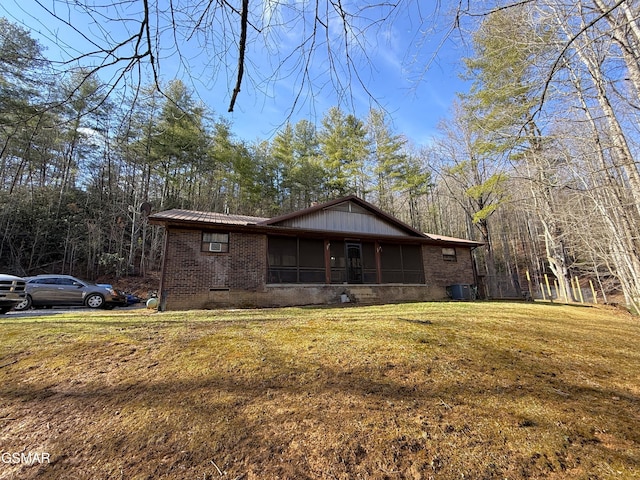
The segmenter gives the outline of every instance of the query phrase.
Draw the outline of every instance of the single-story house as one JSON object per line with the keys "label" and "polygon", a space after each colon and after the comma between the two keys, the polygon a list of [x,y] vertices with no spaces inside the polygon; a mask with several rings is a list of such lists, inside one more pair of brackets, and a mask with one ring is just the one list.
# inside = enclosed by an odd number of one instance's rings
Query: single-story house
{"label": "single-story house", "polygon": [[149,217],[151,223],[165,226],[166,232],[160,287],[160,309],[175,310],[227,307],[256,307],[325,304],[344,302],[383,303],[447,299],[447,286],[475,284],[475,274],[471,251],[482,243],[467,240],[422,233],[356,196],[348,196],[274,218],[265,218],[174,209],[153,214]]}

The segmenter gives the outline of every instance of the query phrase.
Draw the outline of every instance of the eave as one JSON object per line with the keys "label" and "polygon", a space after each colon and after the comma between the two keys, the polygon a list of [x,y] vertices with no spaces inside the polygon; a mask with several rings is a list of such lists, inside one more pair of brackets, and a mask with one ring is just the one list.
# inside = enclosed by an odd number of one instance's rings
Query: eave
{"label": "eave", "polygon": [[[161,225],[168,229],[176,228],[238,232],[239,233],[305,237],[314,238],[393,242],[398,243],[415,243],[442,246],[476,248],[484,243],[464,239],[420,232],[417,230],[358,197],[352,195],[273,218],[269,218],[175,209],[156,213],[149,216],[149,223],[156,225]],[[369,233],[301,228],[281,225],[282,223],[327,209],[345,202],[352,202],[394,226],[407,235],[388,235]]]}

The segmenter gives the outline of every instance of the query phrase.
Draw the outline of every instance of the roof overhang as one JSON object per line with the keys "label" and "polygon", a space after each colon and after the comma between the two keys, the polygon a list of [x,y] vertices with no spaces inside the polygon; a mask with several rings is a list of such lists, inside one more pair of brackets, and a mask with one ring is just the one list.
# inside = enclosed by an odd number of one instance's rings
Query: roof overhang
{"label": "roof overhang", "polygon": [[428,238],[431,239],[433,244],[444,245],[448,246],[455,245],[473,248],[476,248],[484,245],[484,243],[465,239],[440,235],[425,233]]}
{"label": "roof overhang", "polygon": [[205,225],[216,226],[226,226],[245,227],[258,224],[268,219],[261,217],[257,217],[238,215],[233,215],[220,213],[195,211],[179,209],[174,209],[152,214],[148,217],[151,224],[170,226],[194,226],[201,227]]}
{"label": "roof overhang", "polygon": [[[352,195],[277,217],[269,218],[175,209],[152,214],[148,217],[151,224],[161,225],[168,229],[174,228],[216,230],[222,230],[245,233],[286,236],[296,236],[331,239],[345,239],[394,242],[401,243],[415,243],[454,247],[476,248],[483,245],[483,243],[452,237],[423,233],[365,201]],[[407,235],[385,235],[356,232],[296,228],[289,226],[282,226],[285,222],[333,207],[346,202],[353,202],[369,212],[394,226]]]}

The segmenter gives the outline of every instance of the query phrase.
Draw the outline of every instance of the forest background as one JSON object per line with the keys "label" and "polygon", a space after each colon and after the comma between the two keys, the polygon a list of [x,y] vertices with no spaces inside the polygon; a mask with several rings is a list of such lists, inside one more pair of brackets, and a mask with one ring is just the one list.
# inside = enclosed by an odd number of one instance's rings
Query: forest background
{"label": "forest background", "polygon": [[[118,88],[118,74],[103,82],[103,68],[50,60],[27,26],[0,19],[0,271],[22,275],[50,272],[67,273],[91,279],[106,276],[146,275],[160,268],[164,231],[147,223],[149,212],[175,208],[224,212],[269,217],[353,193],[422,231],[478,240],[486,245],[473,251],[483,280],[483,294],[490,298],[519,295],[530,279],[538,292],[550,277],[557,298],[576,299],[573,277],[596,284],[601,301],[619,293],[630,308],[640,312],[640,174],[638,158],[638,130],[640,110],[640,5],[629,0],[564,2],[548,0],[486,5],[479,11],[454,10],[450,25],[473,46],[464,68],[470,91],[461,92],[435,137],[426,145],[415,145],[394,127],[392,115],[375,105],[363,119],[340,104],[323,112],[321,120],[307,119],[291,122],[283,111],[283,124],[270,139],[248,141],[235,136],[232,125],[196,97],[190,84],[178,79],[164,83],[157,78],[133,88]],[[230,108],[240,90],[248,25],[255,26],[260,19],[251,19],[246,10],[221,1],[217,7],[240,27],[225,34],[237,40],[239,73]],[[360,17],[346,13],[339,1],[326,11],[347,30]],[[153,56],[145,54],[131,58],[125,74]],[[311,22],[317,29],[330,27],[316,12]],[[141,29],[139,39],[152,40],[148,30]],[[345,32],[346,45],[355,39]],[[461,30],[461,17],[470,28]]]}

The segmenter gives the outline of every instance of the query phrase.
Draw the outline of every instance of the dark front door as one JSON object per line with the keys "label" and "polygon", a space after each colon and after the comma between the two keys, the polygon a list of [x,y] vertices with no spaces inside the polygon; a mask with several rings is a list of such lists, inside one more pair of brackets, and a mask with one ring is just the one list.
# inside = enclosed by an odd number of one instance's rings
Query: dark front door
{"label": "dark front door", "polygon": [[346,243],[347,269],[347,283],[363,283],[362,253],[362,249],[361,244],[357,243]]}

